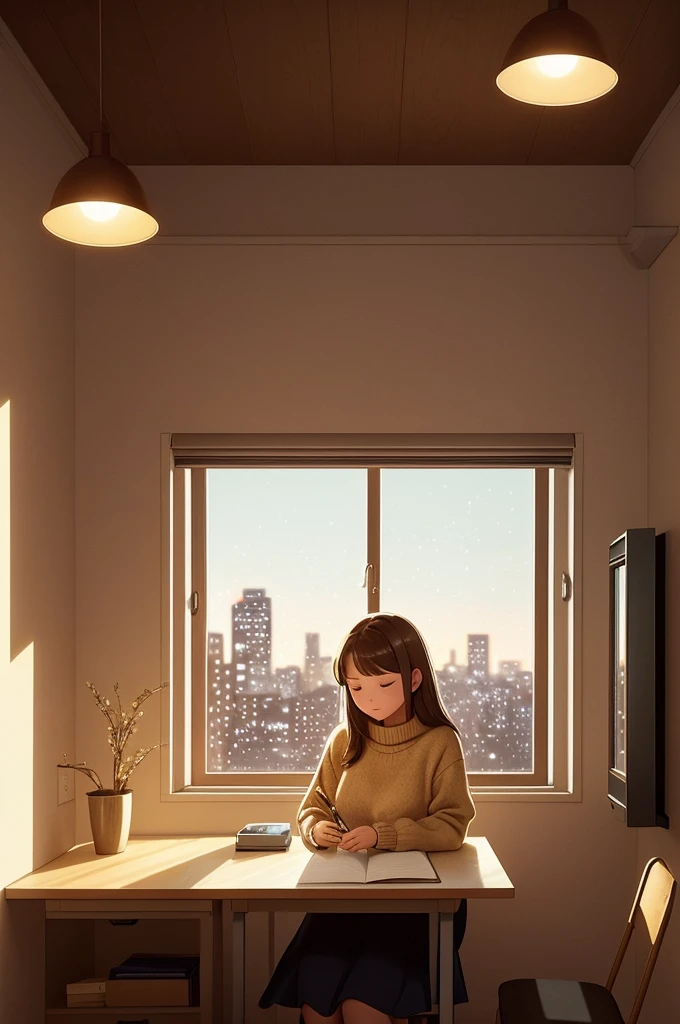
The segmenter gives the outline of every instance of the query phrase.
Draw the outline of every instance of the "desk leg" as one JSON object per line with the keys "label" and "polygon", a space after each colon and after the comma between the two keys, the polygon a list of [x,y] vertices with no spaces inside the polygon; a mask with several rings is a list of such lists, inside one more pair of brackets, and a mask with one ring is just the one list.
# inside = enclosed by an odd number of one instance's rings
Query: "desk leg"
{"label": "desk leg", "polygon": [[276,963],[276,957],[275,953],[276,941],[276,924],[275,911],[269,910],[267,915],[268,923],[268,958],[269,976],[271,979]]}
{"label": "desk leg", "polygon": [[232,975],[231,979],[232,989],[231,998],[232,1018],[232,1024],[245,1024],[245,920],[246,914],[242,911],[232,911]]}
{"label": "desk leg", "polygon": [[439,1017],[439,1024],[454,1024],[454,993],[453,989],[454,977],[454,934],[453,913],[439,912],[439,991],[438,995]]}

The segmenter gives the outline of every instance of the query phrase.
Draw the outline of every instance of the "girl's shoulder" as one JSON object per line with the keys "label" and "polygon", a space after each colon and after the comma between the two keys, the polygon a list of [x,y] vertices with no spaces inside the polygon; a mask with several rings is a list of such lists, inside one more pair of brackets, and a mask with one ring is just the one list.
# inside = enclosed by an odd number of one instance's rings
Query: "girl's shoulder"
{"label": "girl's shoulder", "polygon": [[329,747],[335,746],[340,741],[346,741],[348,734],[346,722],[342,722],[336,725],[329,735],[327,745]]}
{"label": "girl's shoulder", "polygon": [[429,729],[422,737],[436,752],[441,758],[451,764],[458,760],[463,759],[464,755],[459,735],[450,725],[438,725]]}
{"label": "girl's shoulder", "polygon": [[341,763],[347,746],[348,738],[348,732],[346,723],[339,723],[332,731],[329,736],[325,748],[324,755],[329,758],[335,769]]}

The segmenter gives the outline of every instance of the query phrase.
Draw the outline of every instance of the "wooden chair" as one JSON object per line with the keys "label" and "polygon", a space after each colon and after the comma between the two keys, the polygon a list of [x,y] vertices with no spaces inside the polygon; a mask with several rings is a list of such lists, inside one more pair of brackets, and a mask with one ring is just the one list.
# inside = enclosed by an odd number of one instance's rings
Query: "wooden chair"
{"label": "wooden chair", "polygon": [[650,860],[644,869],[621,943],[605,986],[592,983],[552,979],[517,979],[504,982],[499,986],[496,1024],[572,1024],[576,1022],[589,1022],[593,1024],[625,1024],[613,994],[612,989],[635,927],[642,918],[651,947],[643,974],[627,1024],[636,1024],[640,1013],[672,909],[677,882],[662,859],[657,857]]}

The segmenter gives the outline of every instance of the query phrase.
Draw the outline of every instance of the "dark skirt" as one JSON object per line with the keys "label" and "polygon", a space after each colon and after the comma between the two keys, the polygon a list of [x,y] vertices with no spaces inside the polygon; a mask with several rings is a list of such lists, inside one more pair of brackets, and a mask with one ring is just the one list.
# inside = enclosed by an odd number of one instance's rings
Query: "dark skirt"
{"label": "dark skirt", "polygon": [[[307,914],[281,958],[258,1004],[263,1009],[275,1004],[288,1007],[301,1007],[305,1003],[322,1016],[331,1016],[345,998],[359,1000],[390,1016],[405,1018],[431,1010],[429,958],[429,919],[427,914]],[[458,950],[464,936],[467,916],[467,901],[463,899],[454,917],[454,1004],[469,1002],[461,967]]]}

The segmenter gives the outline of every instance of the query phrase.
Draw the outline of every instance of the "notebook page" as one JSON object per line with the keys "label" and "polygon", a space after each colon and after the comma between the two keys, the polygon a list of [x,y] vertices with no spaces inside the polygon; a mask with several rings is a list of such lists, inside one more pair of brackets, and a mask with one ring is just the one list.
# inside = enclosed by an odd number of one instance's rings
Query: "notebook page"
{"label": "notebook page", "polygon": [[354,852],[339,850],[330,850],[322,852],[314,853],[303,870],[298,880],[298,884],[309,884],[346,883],[361,884],[366,882],[366,867],[368,857],[366,851]]}
{"label": "notebook page", "polygon": [[426,854],[420,851],[406,851],[404,852],[382,852],[369,857],[365,881],[370,882],[392,880],[439,881],[438,875]]}

